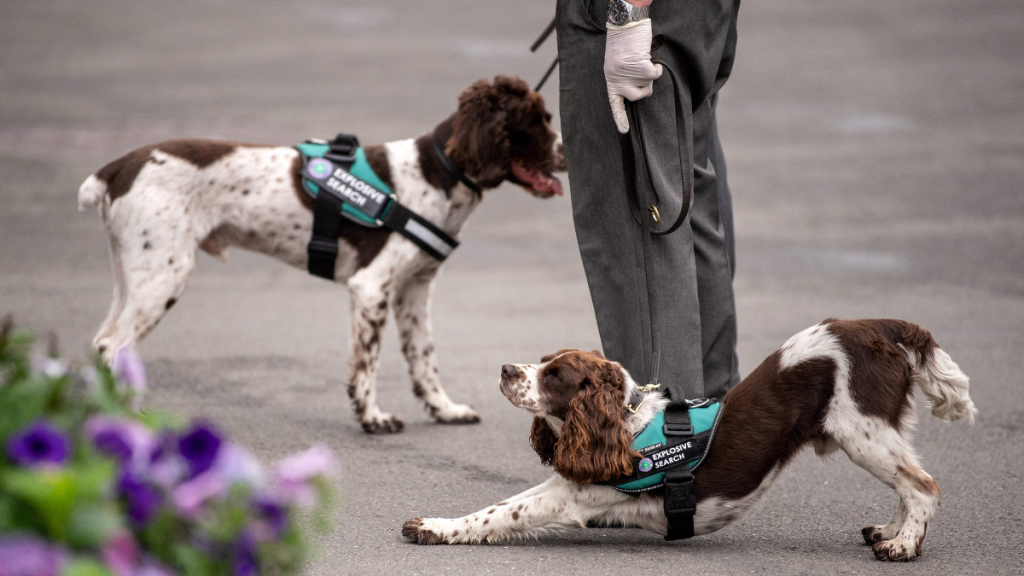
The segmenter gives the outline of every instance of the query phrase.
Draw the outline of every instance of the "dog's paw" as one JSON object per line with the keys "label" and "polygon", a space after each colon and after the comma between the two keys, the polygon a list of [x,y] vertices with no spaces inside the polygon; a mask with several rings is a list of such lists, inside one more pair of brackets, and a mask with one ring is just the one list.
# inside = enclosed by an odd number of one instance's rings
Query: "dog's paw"
{"label": "dog's paw", "polygon": [[443,537],[424,526],[425,522],[423,518],[414,518],[409,520],[403,525],[402,534],[405,538],[418,544],[427,545],[433,545],[446,543]]}
{"label": "dog's paw", "polygon": [[402,431],[404,427],[403,421],[396,415],[382,413],[375,417],[364,419],[361,424],[364,431],[371,434],[380,434],[397,433]]}
{"label": "dog's paw", "polygon": [[861,531],[865,544],[870,545],[880,542],[885,539],[883,535],[883,527],[874,525],[865,527]]}
{"label": "dog's paw", "polygon": [[432,415],[438,423],[447,424],[475,424],[480,422],[480,416],[471,406],[462,404],[452,404],[448,409],[435,411]]}
{"label": "dog's paw", "polygon": [[876,558],[883,561],[898,562],[908,562],[920,555],[916,546],[911,545],[909,546],[897,539],[876,542],[873,546],[872,549]]}

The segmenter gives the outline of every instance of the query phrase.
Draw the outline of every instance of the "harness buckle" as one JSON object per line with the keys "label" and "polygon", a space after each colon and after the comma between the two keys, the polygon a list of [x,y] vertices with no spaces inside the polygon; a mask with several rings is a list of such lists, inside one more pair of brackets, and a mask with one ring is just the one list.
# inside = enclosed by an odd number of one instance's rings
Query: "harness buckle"
{"label": "harness buckle", "polygon": [[693,436],[694,432],[692,424],[667,423],[663,425],[663,432],[666,437],[670,436],[677,437],[684,437]]}
{"label": "harness buckle", "polygon": [[309,242],[307,246],[307,252],[310,257],[323,255],[335,259],[338,253],[338,245],[337,240],[332,241],[316,237],[314,237]]}
{"label": "harness buckle", "polygon": [[358,139],[355,135],[344,133],[339,133],[329,144],[329,151],[324,154],[324,157],[341,164],[350,165],[355,161],[355,154],[359,147],[359,143]]}

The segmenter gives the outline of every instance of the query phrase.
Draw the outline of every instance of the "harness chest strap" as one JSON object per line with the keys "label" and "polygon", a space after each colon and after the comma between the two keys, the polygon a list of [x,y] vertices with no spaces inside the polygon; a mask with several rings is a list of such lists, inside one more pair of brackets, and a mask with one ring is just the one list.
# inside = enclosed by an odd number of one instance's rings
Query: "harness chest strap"
{"label": "harness chest strap", "polygon": [[390,188],[372,171],[356,136],[342,133],[330,142],[312,140],[296,146],[302,157],[302,176],[304,189],[314,200],[314,219],[312,235],[307,248],[309,273],[333,280],[338,250],[338,238],[342,217],[362,226],[376,228],[383,226],[404,236],[437,260],[443,261],[460,243],[446,233],[399,202]]}
{"label": "harness chest strap", "polygon": [[680,409],[673,409],[673,405],[655,416],[649,424],[634,439],[631,447],[641,455],[634,459],[633,474],[610,482],[616,490],[637,496],[645,492],[660,489],[664,490],[664,509],[668,523],[667,540],[692,537],[694,533],[693,519],[696,509],[696,495],[694,489],[692,471],[702,463],[710,448],[722,414],[721,405],[715,400],[696,400],[679,403]]}

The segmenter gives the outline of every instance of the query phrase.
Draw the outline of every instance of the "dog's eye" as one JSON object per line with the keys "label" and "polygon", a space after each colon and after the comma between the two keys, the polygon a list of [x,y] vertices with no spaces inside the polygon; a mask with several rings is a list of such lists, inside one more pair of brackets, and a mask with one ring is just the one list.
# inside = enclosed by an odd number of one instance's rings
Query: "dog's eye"
{"label": "dog's eye", "polygon": [[544,376],[544,384],[547,385],[551,385],[552,381],[554,380],[554,376],[550,373]]}

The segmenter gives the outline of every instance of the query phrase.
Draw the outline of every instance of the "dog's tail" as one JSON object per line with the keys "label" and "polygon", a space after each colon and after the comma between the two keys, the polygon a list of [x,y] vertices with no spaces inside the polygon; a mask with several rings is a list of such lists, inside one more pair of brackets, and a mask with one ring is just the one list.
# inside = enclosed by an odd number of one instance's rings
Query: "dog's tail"
{"label": "dog's tail", "polygon": [[901,321],[889,321],[895,323],[895,340],[904,346],[913,369],[912,380],[921,390],[931,403],[931,412],[935,417],[952,422],[966,419],[972,425],[977,410],[969,395],[969,379],[952,359],[948,353],[938,346],[928,331],[913,323]]}
{"label": "dog's tail", "polygon": [[94,208],[100,204],[107,191],[107,183],[100,179],[95,175],[90,175],[80,187],[78,193],[78,205],[80,211]]}

